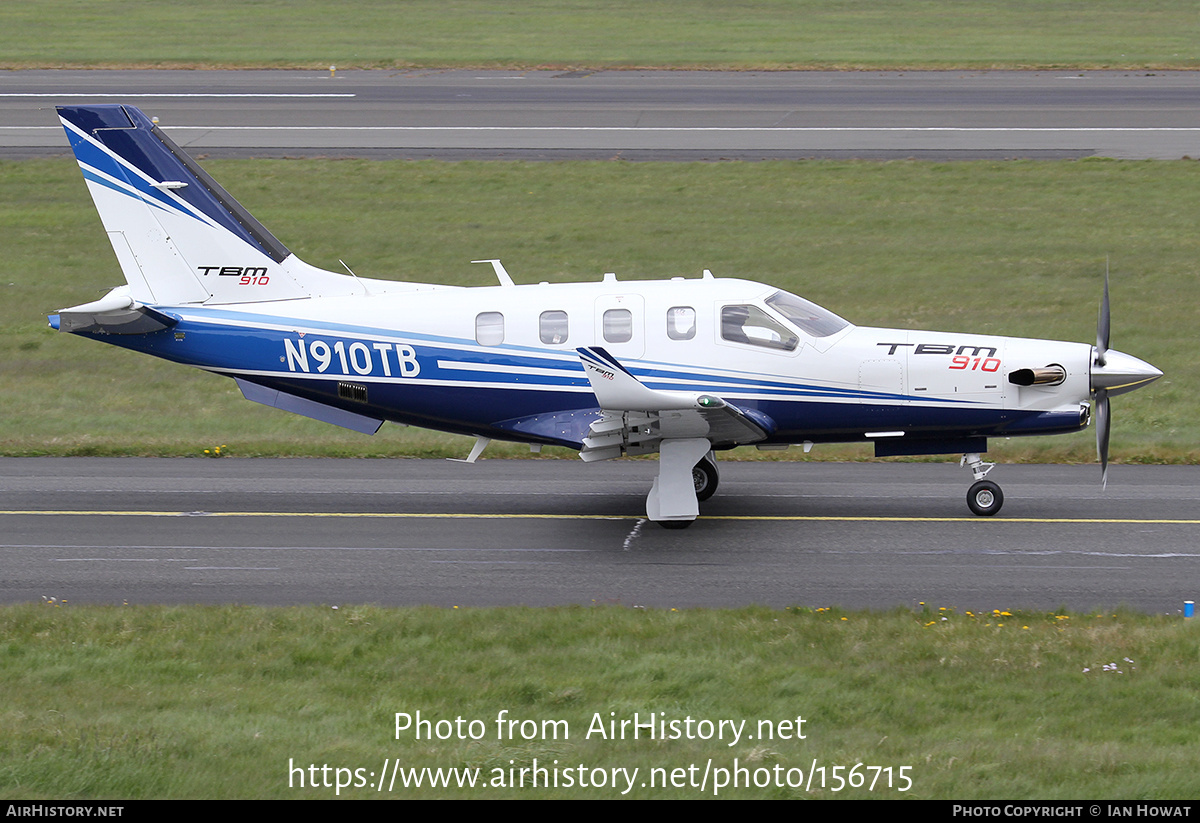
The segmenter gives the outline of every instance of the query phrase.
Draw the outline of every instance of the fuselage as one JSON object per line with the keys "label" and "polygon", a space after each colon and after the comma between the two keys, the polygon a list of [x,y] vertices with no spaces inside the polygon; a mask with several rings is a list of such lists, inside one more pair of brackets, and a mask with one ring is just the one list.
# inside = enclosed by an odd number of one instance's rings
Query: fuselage
{"label": "fuselage", "polygon": [[[455,288],[362,281],[362,294],[260,302],[156,307],[179,321],[174,327],[149,335],[103,335],[110,342],[379,419],[487,437],[579,447],[598,405],[575,350],[587,346],[603,347],[651,389],[709,392],[762,417],[767,436],[760,444],[872,440],[883,454],[972,451],[980,438],[1073,431],[1086,426],[1092,346],[1084,344],[967,334],[856,327],[833,314],[768,285],[744,280],[707,278]],[[1061,366],[1063,377],[1052,385],[1019,385],[1008,379],[1011,372]]]}

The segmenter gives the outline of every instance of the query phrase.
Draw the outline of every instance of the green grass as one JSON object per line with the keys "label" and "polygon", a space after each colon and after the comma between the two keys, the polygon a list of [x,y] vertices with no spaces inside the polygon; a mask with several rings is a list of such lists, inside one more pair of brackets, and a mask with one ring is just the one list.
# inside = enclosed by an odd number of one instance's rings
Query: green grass
{"label": "green grass", "polygon": [[[206,166],[286,244],[309,262],[340,271],[339,257],[364,276],[478,285],[493,283],[490,270],[467,261],[500,256],[518,282],[596,279],[607,270],[626,278],[697,276],[706,266],[719,275],[761,280],[798,292],[861,324],[1092,341],[1106,254],[1112,258],[1113,346],[1159,365],[1167,376],[1149,388],[1114,400],[1113,456],[1131,462],[1197,462],[1200,452],[1200,366],[1191,355],[1200,275],[1200,164],[1188,161],[923,162],[619,163],[470,163],[334,160],[211,161]],[[231,455],[462,455],[465,439],[387,426],[374,439],[245,402],[230,381],[47,329],[45,314],[92,299],[123,280],[73,161],[63,160],[0,162],[0,214],[5,252],[0,291],[0,455],[188,455],[223,444]],[[1091,431],[1066,437],[992,441],[1001,460],[1093,461]],[[815,449],[814,458],[858,458],[868,454],[861,446]],[[527,454],[516,446],[488,454]]]}
{"label": "green grass", "polygon": [[173,0],[31,0],[0,4],[0,69],[77,67],[254,67],[323,69],[331,64],[343,68],[476,67],[784,69],[797,68],[1195,68],[1200,62],[1200,19],[1188,0],[995,0],[983,4],[952,0],[760,0],[732,3],[721,0],[615,0],[599,3],[588,0],[348,0],[212,0],[202,3]]}
{"label": "green grass", "polygon": [[[815,609],[708,611],[645,610],[617,607],[539,609],[95,607],[54,604],[0,608],[0,670],[5,693],[0,719],[0,796],[7,798],[294,798],[335,796],[334,788],[289,788],[288,763],[381,771],[385,757],[413,767],[502,768],[541,765],[638,768],[643,780],[651,768],[724,767],[809,771],[813,760],[826,767],[826,789],[727,788],[722,797],[1033,799],[1183,799],[1200,793],[1200,713],[1194,686],[1197,626],[1179,619],[1129,614],[972,613],[933,605],[878,614]],[[745,732],[756,733],[759,721],[805,720],[787,740],[616,740],[586,735],[595,720],[631,719],[634,713],[669,720],[746,720]],[[911,791],[850,789],[835,792],[832,766],[877,766],[910,767]],[[618,790],[518,789],[396,789],[384,797],[617,797]],[[431,720],[481,720],[472,733],[481,739],[416,739],[413,731],[396,732],[396,712]],[[536,721],[540,729],[528,739],[499,739],[495,721],[502,709],[510,719]],[[636,787],[628,796],[644,798],[712,796],[710,789]],[[540,723],[564,720],[570,737],[547,740]],[[374,789],[350,788],[342,796],[380,797]]]}

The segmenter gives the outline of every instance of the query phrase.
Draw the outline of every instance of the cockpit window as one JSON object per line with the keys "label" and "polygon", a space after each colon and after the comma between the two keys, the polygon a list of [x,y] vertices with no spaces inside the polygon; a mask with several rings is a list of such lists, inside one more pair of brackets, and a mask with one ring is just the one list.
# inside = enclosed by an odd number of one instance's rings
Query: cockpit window
{"label": "cockpit window", "polygon": [[779,312],[802,330],[814,337],[826,337],[840,331],[850,325],[846,320],[809,301],[784,291],[778,291],[766,300],[767,304]]}
{"label": "cockpit window", "polygon": [[721,311],[721,335],[724,340],[775,349],[791,351],[797,347],[799,341],[794,332],[786,328],[760,308],[752,305],[733,305],[723,307]]}

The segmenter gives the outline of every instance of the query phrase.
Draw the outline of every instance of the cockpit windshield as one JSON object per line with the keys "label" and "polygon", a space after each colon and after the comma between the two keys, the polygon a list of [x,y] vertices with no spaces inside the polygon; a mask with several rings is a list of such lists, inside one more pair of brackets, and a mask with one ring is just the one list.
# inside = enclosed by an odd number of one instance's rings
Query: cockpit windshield
{"label": "cockpit windshield", "polygon": [[802,330],[813,337],[826,337],[838,332],[850,325],[848,321],[809,301],[785,291],[778,291],[764,301]]}

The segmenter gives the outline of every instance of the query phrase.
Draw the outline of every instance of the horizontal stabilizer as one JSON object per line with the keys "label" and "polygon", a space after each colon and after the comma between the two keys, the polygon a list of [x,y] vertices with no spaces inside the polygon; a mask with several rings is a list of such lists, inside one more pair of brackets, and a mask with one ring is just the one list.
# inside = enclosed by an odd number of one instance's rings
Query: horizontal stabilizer
{"label": "horizontal stabilizer", "polygon": [[77,306],[61,309],[58,314],[49,316],[51,326],[59,331],[75,333],[100,333],[125,335],[151,333],[174,327],[179,319],[138,303],[131,297],[129,286],[122,286],[112,290],[101,299]]}

